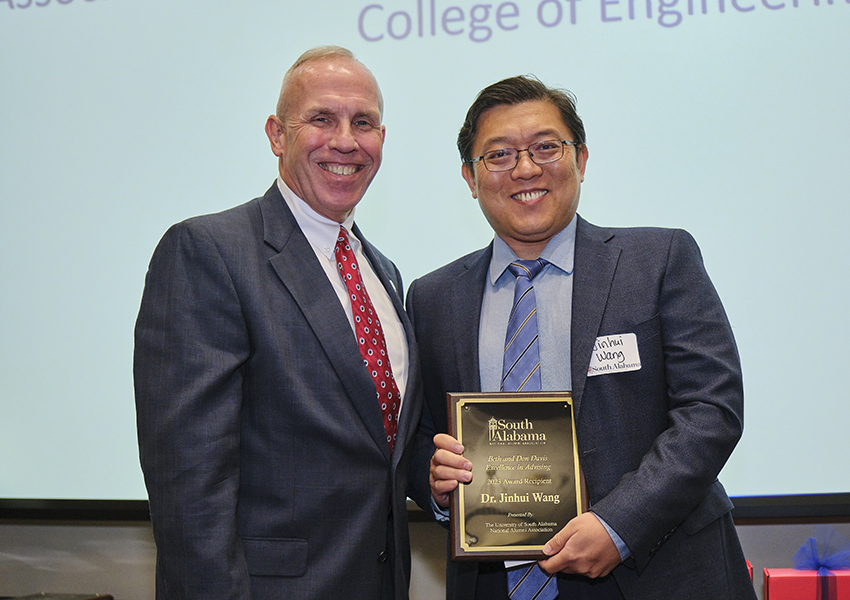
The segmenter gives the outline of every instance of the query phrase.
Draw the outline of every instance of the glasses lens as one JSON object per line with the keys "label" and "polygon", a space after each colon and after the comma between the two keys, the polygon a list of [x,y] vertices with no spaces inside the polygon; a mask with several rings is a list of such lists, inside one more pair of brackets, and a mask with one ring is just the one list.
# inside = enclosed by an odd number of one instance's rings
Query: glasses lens
{"label": "glasses lens", "polygon": [[517,151],[512,148],[505,148],[488,152],[484,154],[484,161],[487,168],[492,171],[498,171],[511,170],[516,165],[517,159]]}
{"label": "glasses lens", "polygon": [[[547,140],[530,145],[527,150],[532,161],[538,164],[545,164],[559,160],[564,155],[564,144],[558,140]],[[504,148],[484,153],[483,160],[486,168],[491,171],[503,171],[512,170],[517,164],[519,150],[512,148]]]}
{"label": "glasses lens", "polygon": [[562,157],[564,145],[559,140],[549,140],[536,143],[529,147],[529,152],[534,162],[538,164],[543,164],[556,161]]}

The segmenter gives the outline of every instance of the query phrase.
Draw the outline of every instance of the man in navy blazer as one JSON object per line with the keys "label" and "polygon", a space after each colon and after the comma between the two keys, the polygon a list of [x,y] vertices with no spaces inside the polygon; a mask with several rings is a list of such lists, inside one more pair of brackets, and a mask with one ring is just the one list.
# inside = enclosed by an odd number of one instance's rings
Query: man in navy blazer
{"label": "man in navy blazer", "polygon": [[[573,519],[546,544],[541,569],[556,576],[559,598],[718,600],[755,597],[731,517],[731,503],[717,477],[743,431],[743,391],[739,359],[730,325],[692,237],[682,230],[600,228],[575,214],[588,156],[584,128],[570,95],[528,77],[513,77],[484,88],[471,107],[458,138],[463,176],[496,235],[492,244],[415,281],[408,292],[407,306],[419,344],[426,401],[414,469],[417,502],[446,507],[453,488],[483,475],[483,465],[472,465],[455,439],[447,435],[446,392],[499,391],[505,328],[512,303],[514,277],[506,268],[514,259],[545,259],[546,265],[532,281],[536,298],[542,390],[572,390],[579,452],[591,510]],[[504,563],[448,562],[447,589],[449,600],[502,599],[509,597]],[[618,366],[593,351],[626,338],[630,341]]]}
{"label": "man in navy blazer", "polygon": [[[160,242],[151,261],[136,329],[134,366],[139,442],[157,550],[156,587],[157,599],[313,599],[344,598],[402,600],[408,597],[410,559],[405,500],[413,435],[421,410],[421,383],[412,331],[403,308],[401,276],[395,266],[366,241],[353,221],[355,208],[379,168],[384,137],[381,94],[373,75],[344,48],[324,47],[306,52],[285,75],[277,110],[265,124],[273,153],[279,157],[279,178],[263,196],[221,213],[194,218],[171,227]],[[334,245],[347,234],[371,303],[382,324],[386,350],[401,399],[400,411],[382,414],[373,380],[358,347],[349,292],[337,269]],[[392,432],[384,422],[398,419],[391,451]]]}

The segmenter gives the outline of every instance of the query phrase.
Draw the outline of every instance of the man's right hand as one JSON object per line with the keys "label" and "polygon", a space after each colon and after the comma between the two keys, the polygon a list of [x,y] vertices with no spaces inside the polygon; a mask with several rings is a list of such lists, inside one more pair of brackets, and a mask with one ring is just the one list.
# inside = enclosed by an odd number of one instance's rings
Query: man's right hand
{"label": "man's right hand", "polygon": [[437,434],[433,440],[437,449],[431,459],[429,478],[432,496],[437,504],[443,508],[448,507],[451,493],[460,483],[468,483],[472,481],[472,463],[461,455],[465,448],[454,438],[446,434]]}

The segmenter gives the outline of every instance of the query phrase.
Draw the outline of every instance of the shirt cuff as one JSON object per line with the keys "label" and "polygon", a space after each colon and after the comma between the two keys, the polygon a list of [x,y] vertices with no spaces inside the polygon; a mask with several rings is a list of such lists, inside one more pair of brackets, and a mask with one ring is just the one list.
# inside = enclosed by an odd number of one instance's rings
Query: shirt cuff
{"label": "shirt cuff", "polygon": [[436,502],[433,496],[430,496],[430,502],[433,514],[436,520],[440,522],[445,522],[449,521],[449,510],[445,508],[440,507]]}
{"label": "shirt cuff", "polygon": [[606,530],[614,543],[617,549],[621,559],[621,563],[630,557],[631,553],[628,547],[622,539],[610,526],[605,520],[596,513],[592,513],[596,517]]}

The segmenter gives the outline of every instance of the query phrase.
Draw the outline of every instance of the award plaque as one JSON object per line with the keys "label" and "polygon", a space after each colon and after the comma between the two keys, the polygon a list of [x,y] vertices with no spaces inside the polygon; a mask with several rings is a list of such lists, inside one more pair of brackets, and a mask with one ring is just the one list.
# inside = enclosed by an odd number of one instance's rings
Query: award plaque
{"label": "award plaque", "polygon": [[450,511],[453,560],[538,560],[544,558],[542,547],[573,518],[584,511],[582,479],[578,459],[571,394],[562,392],[535,392],[527,393],[448,393],[449,432],[465,447],[464,456],[473,463],[473,481],[459,486],[453,493]]}

